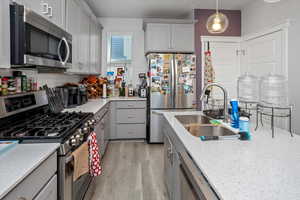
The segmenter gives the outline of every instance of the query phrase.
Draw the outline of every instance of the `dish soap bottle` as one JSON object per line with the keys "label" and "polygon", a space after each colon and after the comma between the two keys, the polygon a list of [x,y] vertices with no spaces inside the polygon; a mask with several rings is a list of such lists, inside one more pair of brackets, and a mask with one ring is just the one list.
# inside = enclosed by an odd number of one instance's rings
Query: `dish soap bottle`
{"label": "dish soap bottle", "polygon": [[236,99],[232,99],[230,102],[232,108],[231,113],[231,126],[234,128],[238,129],[239,127],[239,116],[238,101]]}

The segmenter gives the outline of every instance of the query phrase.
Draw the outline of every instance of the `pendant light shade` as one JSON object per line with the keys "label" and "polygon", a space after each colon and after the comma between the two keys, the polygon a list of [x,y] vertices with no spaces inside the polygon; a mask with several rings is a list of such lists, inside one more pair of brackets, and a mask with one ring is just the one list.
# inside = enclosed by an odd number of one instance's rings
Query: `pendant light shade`
{"label": "pendant light shade", "polygon": [[213,34],[217,34],[222,33],[226,31],[229,25],[229,21],[226,15],[220,12],[219,11],[219,4],[218,0],[216,0],[216,13],[213,14],[208,18],[206,26],[208,31],[209,32]]}

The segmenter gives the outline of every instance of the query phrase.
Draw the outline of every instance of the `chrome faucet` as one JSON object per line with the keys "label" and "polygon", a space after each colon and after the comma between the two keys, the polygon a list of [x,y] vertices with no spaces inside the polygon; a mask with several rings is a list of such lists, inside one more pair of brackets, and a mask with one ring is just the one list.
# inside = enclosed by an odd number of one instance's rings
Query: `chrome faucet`
{"label": "chrome faucet", "polygon": [[210,83],[206,85],[203,89],[200,99],[202,101],[204,98],[206,90],[210,87],[214,87],[212,86],[218,87],[223,91],[224,95],[224,122],[227,123],[229,122],[229,119],[227,114],[228,110],[228,93],[226,89],[221,85],[217,83]]}

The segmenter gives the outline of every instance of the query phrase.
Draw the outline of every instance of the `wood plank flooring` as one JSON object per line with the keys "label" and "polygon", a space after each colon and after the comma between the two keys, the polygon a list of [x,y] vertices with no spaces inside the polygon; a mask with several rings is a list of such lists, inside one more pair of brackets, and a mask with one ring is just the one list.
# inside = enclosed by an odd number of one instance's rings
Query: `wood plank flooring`
{"label": "wood plank flooring", "polygon": [[150,145],[142,141],[116,141],[110,143],[106,153],[102,161],[103,167],[103,174],[96,179],[96,190],[92,199],[93,200],[169,200],[164,182],[163,169],[163,145],[156,144],[154,145]]}

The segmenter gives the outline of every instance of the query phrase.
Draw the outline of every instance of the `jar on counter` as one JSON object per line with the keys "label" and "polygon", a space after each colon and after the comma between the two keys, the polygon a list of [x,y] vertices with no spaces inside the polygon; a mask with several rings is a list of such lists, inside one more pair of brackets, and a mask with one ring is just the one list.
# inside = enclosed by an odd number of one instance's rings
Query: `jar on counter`
{"label": "jar on counter", "polygon": [[11,95],[16,93],[16,81],[14,77],[9,77],[7,83],[8,81],[8,89],[7,87],[8,91],[8,95],[9,93]]}
{"label": "jar on counter", "polygon": [[22,82],[21,86],[22,88],[22,92],[27,92],[27,76],[26,75],[22,75],[21,78]]}
{"label": "jar on counter", "polygon": [[7,77],[3,77],[2,80],[2,95],[4,96],[8,95],[8,78]]}

